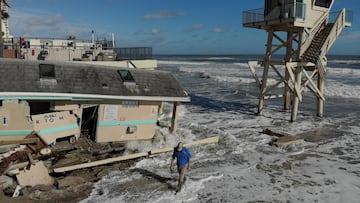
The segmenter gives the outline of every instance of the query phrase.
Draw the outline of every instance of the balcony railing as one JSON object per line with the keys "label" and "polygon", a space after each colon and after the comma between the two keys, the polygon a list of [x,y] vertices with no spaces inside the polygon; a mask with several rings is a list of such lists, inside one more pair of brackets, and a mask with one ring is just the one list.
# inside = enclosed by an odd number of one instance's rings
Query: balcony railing
{"label": "balcony railing", "polygon": [[258,9],[257,9],[246,11],[243,12],[243,24],[256,22],[260,22],[264,21],[264,9],[262,8]]}
{"label": "balcony railing", "polygon": [[270,20],[289,19],[305,19],[305,11],[306,6],[304,3],[294,2],[296,3],[284,4],[286,5],[276,7],[266,14],[264,9],[263,8],[246,11],[243,12],[243,24],[261,22]]}
{"label": "balcony railing", "polygon": [[150,47],[130,47],[126,48],[115,48],[114,50],[117,54],[117,60],[137,60],[148,59],[152,59],[152,48]]}

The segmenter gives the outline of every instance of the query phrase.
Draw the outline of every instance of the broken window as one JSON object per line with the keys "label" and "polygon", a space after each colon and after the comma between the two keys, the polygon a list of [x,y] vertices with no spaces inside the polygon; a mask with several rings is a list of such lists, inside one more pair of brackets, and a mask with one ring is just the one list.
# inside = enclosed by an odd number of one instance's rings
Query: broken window
{"label": "broken window", "polygon": [[40,64],[39,67],[39,72],[40,78],[45,79],[55,79],[55,66],[52,64]]}
{"label": "broken window", "polygon": [[328,8],[330,7],[333,1],[334,0],[316,0],[315,2],[315,6],[323,7]]}
{"label": "broken window", "polygon": [[129,70],[118,70],[118,72],[120,76],[124,83],[125,82],[135,82],[135,81]]}

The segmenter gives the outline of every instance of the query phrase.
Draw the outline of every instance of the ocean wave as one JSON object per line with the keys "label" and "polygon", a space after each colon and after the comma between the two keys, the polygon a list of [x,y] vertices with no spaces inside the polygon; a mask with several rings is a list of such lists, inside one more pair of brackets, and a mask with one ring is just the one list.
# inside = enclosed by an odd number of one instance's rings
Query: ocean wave
{"label": "ocean wave", "polygon": [[233,60],[237,58],[234,57],[209,57],[205,58],[206,61],[206,59],[210,60]]}
{"label": "ocean wave", "polygon": [[241,67],[248,68],[249,68],[249,67],[248,63],[235,63],[233,64]]}
{"label": "ocean wave", "polygon": [[325,95],[329,97],[333,97],[350,98],[355,98],[360,99],[360,86],[358,85],[352,85],[346,84],[336,81],[332,80],[328,80],[325,87]]}
{"label": "ocean wave", "polygon": [[349,64],[347,65],[356,64],[360,64],[360,60],[328,60],[328,63],[332,63],[343,64]]}
{"label": "ocean wave", "polygon": [[158,64],[169,65],[207,65],[212,63],[209,62],[200,62],[184,61],[170,61],[162,60],[158,60]]}
{"label": "ocean wave", "polygon": [[343,68],[339,68],[333,67],[335,68],[329,68],[327,69],[328,75],[343,76],[360,76],[360,71],[359,69]]}

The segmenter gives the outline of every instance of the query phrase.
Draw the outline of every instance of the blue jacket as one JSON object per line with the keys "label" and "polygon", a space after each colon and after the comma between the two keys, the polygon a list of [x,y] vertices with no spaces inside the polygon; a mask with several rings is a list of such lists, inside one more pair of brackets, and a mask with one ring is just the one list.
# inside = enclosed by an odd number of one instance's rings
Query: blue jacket
{"label": "blue jacket", "polygon": [[177,151],[175,147],[172,158],[174,159],[175,158],[177,159],[177,163],[178,167],[182,167],[186,165],[187,164],[188,164],[190,157],[191,159],[191,155],[190,153],[186,147],[184,147],[183,146],[182,151]]}

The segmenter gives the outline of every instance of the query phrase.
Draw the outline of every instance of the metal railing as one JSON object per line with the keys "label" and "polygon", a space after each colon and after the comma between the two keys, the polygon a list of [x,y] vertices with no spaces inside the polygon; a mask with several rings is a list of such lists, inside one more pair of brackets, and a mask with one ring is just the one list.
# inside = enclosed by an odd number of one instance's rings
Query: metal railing
{"label": "metal railing", "polygon": [[243,14],[243,24],[256,22],[260,22],[264,21],[264,9],[262,8],[258,9],[255,9],[247,11],[244,11]]}
{"label": "metal railing", "polygon": [[296,2],[288,4],[287,4],[276,7],[273,8],[271,12],[266,13],[265,9],[263,8],[246,11],[243,12],[243,24],[261,22],[270,20],[287,19],[305,19],[306,5],[307,4]]}
{"label": "metal railing", "polygon": [[114,50],[117,54],[117,60],[133,60],[140,59],[138,60],[145,59],[152,59],[152,48],[150,47],[130,47],[126,48],[115,48]]}

